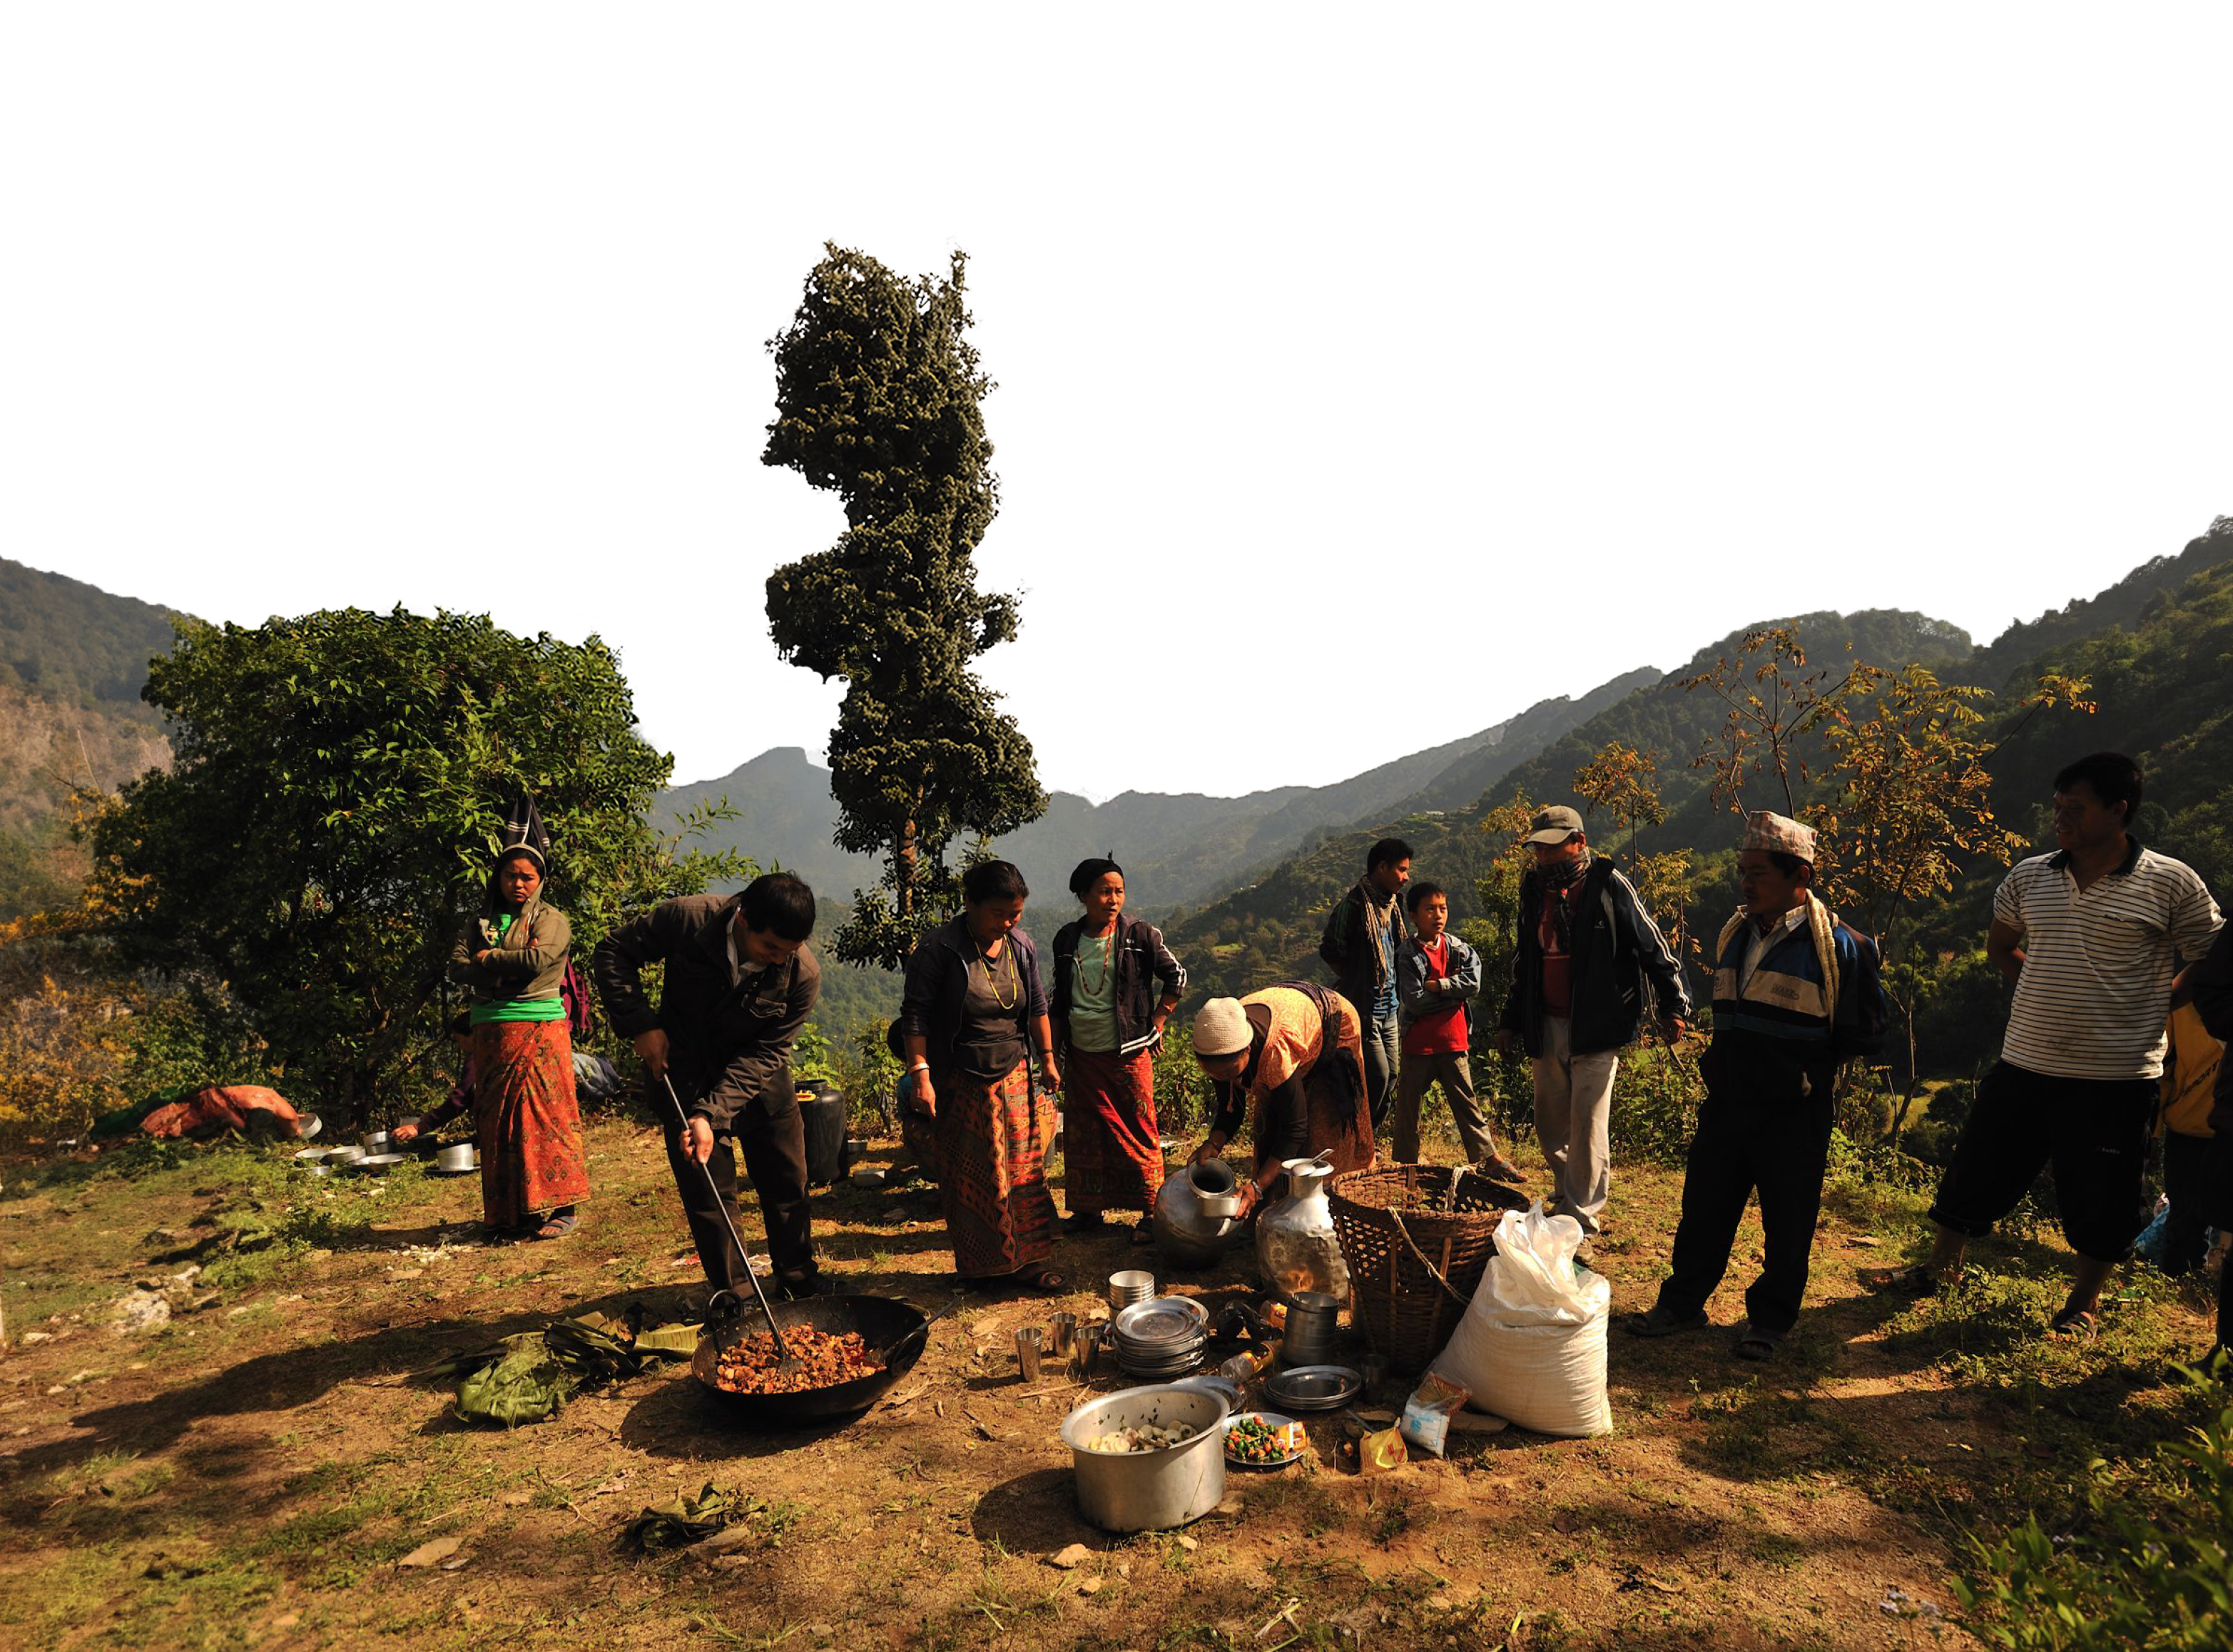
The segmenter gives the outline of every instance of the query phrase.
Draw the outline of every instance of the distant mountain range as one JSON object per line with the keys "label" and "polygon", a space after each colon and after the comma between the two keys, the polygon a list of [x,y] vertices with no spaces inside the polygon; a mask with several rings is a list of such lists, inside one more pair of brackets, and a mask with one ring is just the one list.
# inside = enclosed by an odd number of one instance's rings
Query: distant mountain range
{"label": "distant mountain range", "polygon": [[[2225,661],[2233,658],[2233,519],[2221,517],[2178,556],[2154,557],[2101,593],[2011,628],[1981,648],[1957,628],[1913,612],[1816,613],[1763,623],[1791,626],[1814,662],[1840,661],[1848,645],[1856,658],[1885,667],[1926,663],[1943,680],[1994,689],[2010,708],[1988,712],[1987,732],[2010,737],[1993,761],[1995,812],[2021,831],[2042,826],[2045,793],[2059,765],[2089,750],[2119,749],[2140,760],[2151,783],[2139,826],[2144,840],[2191,861],[2223,897],[2233,882],[2233,706]],[[1479,831],[1481,811],[1514,798],[1575,803],[1574,771],[1614,740],[1659,753],[1659,790],[1667,820],[1645,836],[1648,850],[1689,846],[1726,866],[1735,823],[1710,807],[1706,771],[1687,766],[1703,741],[1721,725],[1722,707],[1680,684],[1741,647],[1742,630],[1702,648],[1686,667],[1562,729],[1524,762],[1509,765],[1461,810],[1364,817],[1183,917],[1169,932],[1201,993],[1248,989],[1266,980],[1321,972],[1313,952],[1327,908],[1358,876],[1371,839],[1394,830],[1415,847],[1415,870],[1449,888],[1454,922],[1479,914],[1475,884],[1501,845]],[[2013,703],[2048,668],[2090,676],[2099,712],[2023,723]],[[1976,945],[1992,880],[1981,875],[1956,888],[1939,921],[1950,944]],[[1734,894],[1715,876],[1702,884],[1692,927],[1725,914]]]}
{"label": "distant mountain range", "polygon": [[[1397,758],[1331,785],[1279,788],[1234,797],[1128,791],[1097,805],[1076,794],[1053,793],[1046,815],[996,845],[1033,881],[1034,894],[1068,903],[1064,889],[1070,868],[1084,858],[1110,853],[1125,866],[1136,910],[1156,915],[1214,896],[1250,875],[1360,819],[1422,808],[1455,808],[1576,726],[1660,675],[1642,668],[1623,674],[1577,699],[1558,697],[1463,738]],[[659,825],[667,831],[692,808],[725,799],[736,816],[709,829],[700,843],[739,850],[764,867],[779,862],[824,894],[843,901],[857,888],[873,887],[881,868],[872,857],[846,855],[832,846],[836,810],[826,771],[795,745],[765,751],[723,777],[674,788],[661,796]]]}

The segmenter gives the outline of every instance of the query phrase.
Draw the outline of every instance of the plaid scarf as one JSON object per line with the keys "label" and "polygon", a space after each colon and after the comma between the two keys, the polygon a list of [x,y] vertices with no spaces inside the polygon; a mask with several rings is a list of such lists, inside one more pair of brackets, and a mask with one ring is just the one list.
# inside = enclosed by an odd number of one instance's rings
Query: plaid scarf
{"label": "plaid scarf", "polygon": [[1585,845],[1581,855],[1571,861],[1562,861],[1534,868],[1528,875],[1536,880],[1543,901],[1544,916],[1559,952],[1572,953],[1571,903],[1594,857]]}
{"label": "plaid scarf", "polygon": [[1357,888],[1363,905],[1374,952],[1376,992],[1385,987],[1394,973],[1393,944],[1397,933],[1397,895],[1393,893],[1380,894],[1368,877],[1360,880]]}

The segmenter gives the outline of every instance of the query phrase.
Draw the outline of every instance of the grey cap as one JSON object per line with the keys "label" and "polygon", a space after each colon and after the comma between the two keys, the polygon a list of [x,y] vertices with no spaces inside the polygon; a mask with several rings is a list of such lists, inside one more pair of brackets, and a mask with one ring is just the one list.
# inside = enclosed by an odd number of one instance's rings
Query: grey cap
{"label": "grey cap", "polygon": [[1564,806],[1551,806],[1538,811],[1530,823],[1530,834],[1524,841],[1532,844],[1559,844],[1585,831],[1584,823],[1579,812],[1572,808]]}

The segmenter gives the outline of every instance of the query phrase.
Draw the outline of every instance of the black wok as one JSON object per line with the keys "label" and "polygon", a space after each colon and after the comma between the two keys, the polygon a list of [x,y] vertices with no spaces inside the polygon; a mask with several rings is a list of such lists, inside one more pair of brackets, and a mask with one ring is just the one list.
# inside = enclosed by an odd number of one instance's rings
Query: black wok
{"label": "black wok", "polygon": [[929,1316],[905,1301],[868,1295],[809,1298],[771,1306],[779,1328],[806,1326],[831,1336],[858,1331],[872,1356],[888,1363],[872,1374],[824,1388],[778,1394],[740,1394],[718,1386],[713,1379],[718,1359],[729,1347],[761,1330],[765,1323],[758,1315],[732,1315],[707,1325],[693,1356],[692,1372],[706,1394],[739,1423],[771,1428],[794,1427],[856,1415],[888,1391],[919,1359],[928,1338],[918,1334],[930,1323]]}

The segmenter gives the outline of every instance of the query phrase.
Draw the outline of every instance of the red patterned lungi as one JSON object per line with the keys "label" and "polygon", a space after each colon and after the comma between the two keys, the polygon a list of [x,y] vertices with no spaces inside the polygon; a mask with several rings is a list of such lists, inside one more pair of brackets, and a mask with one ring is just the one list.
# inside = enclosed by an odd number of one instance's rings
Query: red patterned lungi
{"label": "red patterned lungi", "polygon": [[545,1022],[497,1022],[475,1026],[471,1035],[475,1081],[474,1108],[480,1159],[485,1222],[494,1227],[517,1227],[529,1216],[584,1200],[589,1191],[567,1024],[563,1019]]}
{"label": "red patterned lungi", "polygon": [[937,1132],[943,1164],[941,1190],[957,1273],[965,1278],[998,1278],[1045,1261],[1053,1249],[1055,1212],[1043,1163],[1054,1134],[1054,1108],[1050,1096],[1034,1096],[1026,1065],[1020,1062],[1006,1077],[992,1084],[956,1073],[937,1095]]}
{"label": "red patterned lungi", "polygon": [[1067,1052],[1063,1103],[1064,1122],[1065,1203],[1072,1213],[1152,1210],[1165,1175],[1156,1107],[1151,1052],[1144,1049],[1127,1057],[1113,1051],[1089,1051],[1072,1045]]}

